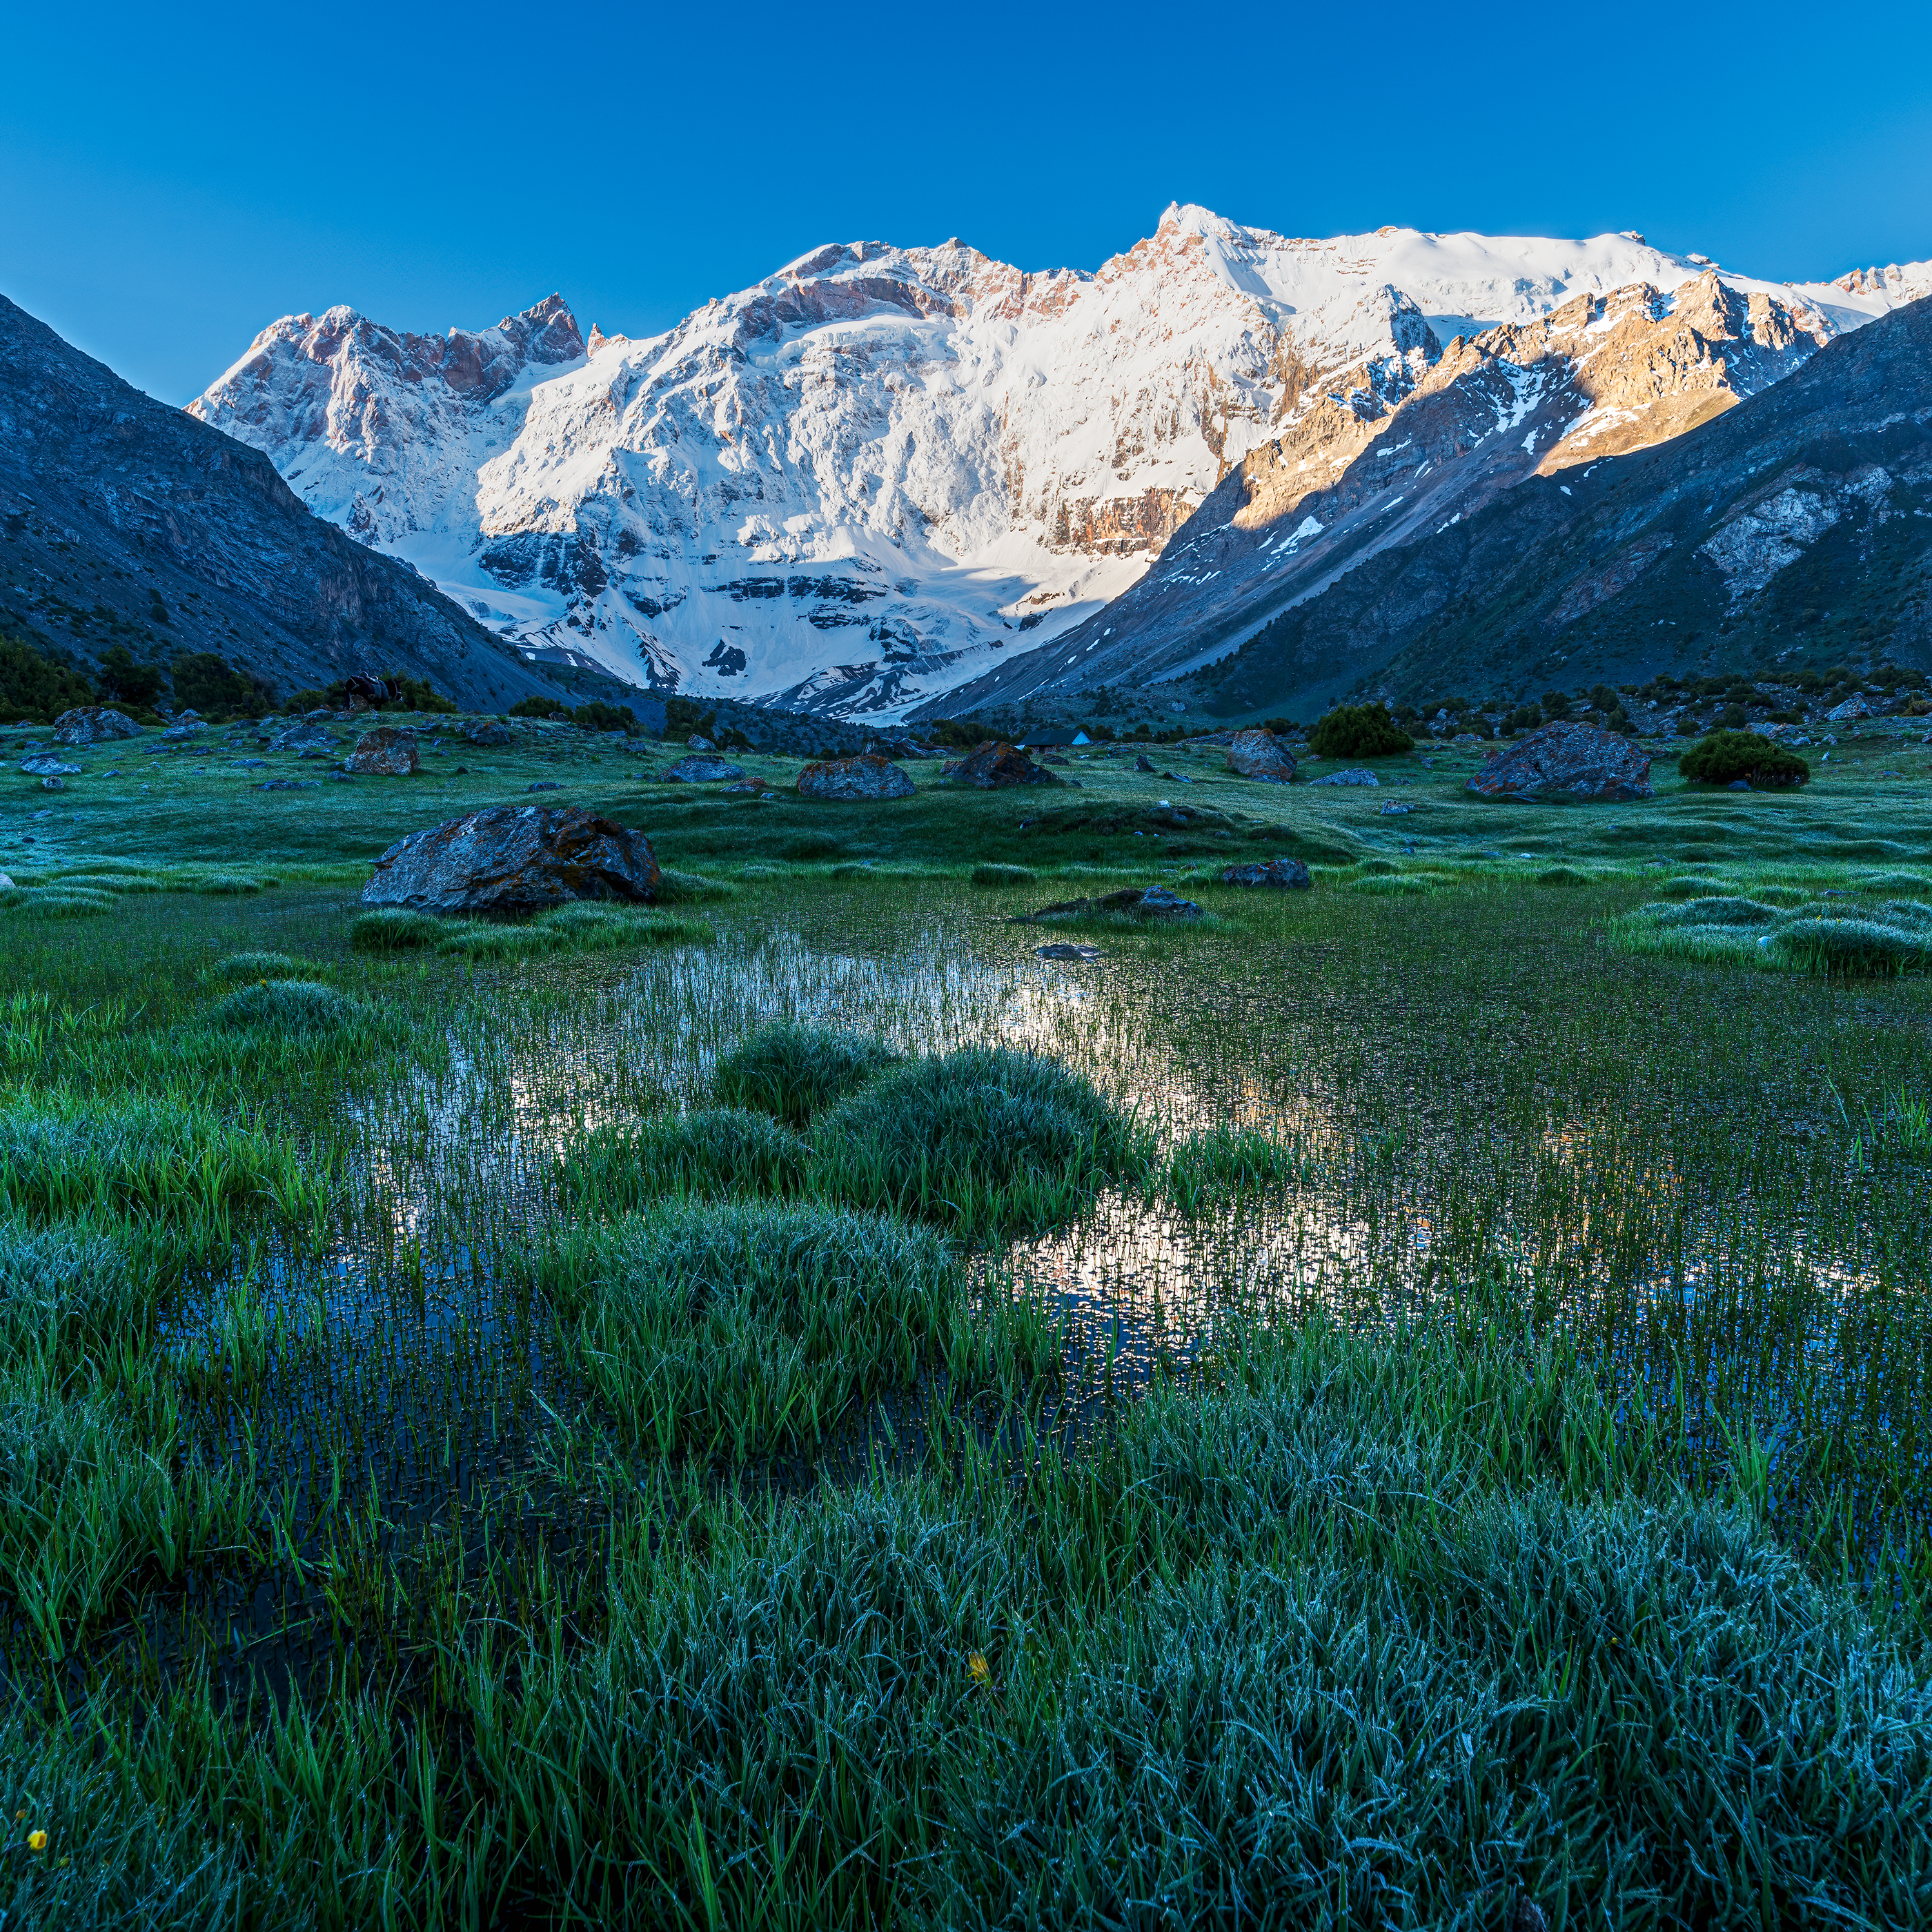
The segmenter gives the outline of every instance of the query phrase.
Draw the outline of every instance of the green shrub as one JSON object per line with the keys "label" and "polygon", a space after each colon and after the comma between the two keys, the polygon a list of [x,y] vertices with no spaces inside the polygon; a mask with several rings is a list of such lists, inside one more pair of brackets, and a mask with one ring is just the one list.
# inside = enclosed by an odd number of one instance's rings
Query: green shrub
{"label": "green shrub", "polygon": [[504,715],[512,717],[548,719],[567,718],[570,715],[570,707],[560,700],[535,695],[520,700],[511,706]]}
{"label": "green shrub", "polygon": [[233,668],[217,653],[196,651],[176,657],[169,667],[169,676],[176,706],[210,717],[263,716],[272,708],[274,699],[274,687],[253,674]]}
{"label": "green shrub", "polygon": [[404,907],[382,907],[358,915],[351,922],[348,933],[352,946],[364,950],[400,950],[437,946],[451,930],[452,922],[439,916]]}
{"label": "green shrub", "polygon": [[1003,886],[1032,884],[1036,874],[1024,866],[994,862],[981,862],[974,866],[970,874],[971,884],[981,886]]}
{"label": "green shrub", "polygon": [[932,1218],[968,1230],[1040,1228],[1076,1217],[1106,1185],[1144,1178],[1150,1162],[1144,1136],[1085,1080],[1048,1059],[992,1048],[974,1047],[901,1064],[830,1111],[814,1128],[814,1181],[826,1193],[863,1206]]}
{"label": "green shrub", "polygon": [[1809,765],[1795,752],[1756,733],[1723,729],[1705,736],[1678,758],[1680,775],[1694,782],[1725,785],[1744,778],[1758,786],[1786,787],[1803,785],[1810,776]]}
{"label": "green shrub", "polygon": [[881,1042],[833,1030],[778,1022],[762,1028],[718,1064],[713,1084],[716,1099],[726,1106],[756,1109],[795,1127],[804,1127],[819,1111],[866,1084],[894,1060],[895,1056]]}
{"label": "green shrub", "polygon": [[591,1131],[568,1152],[560,1166],[560,1194],[566,1205],[578,1211],[620,1212],[635,1209],[666,1195],[685,1194],[707,1198],[795,1193],[805,1180],[807,1148],[801,1138],[766,1114],[738,1108],[718,1108],[631,1125],[608,1125]]}
{"label": "green shrub", "polygon": [[1308,742],[1312,753],[1324,758],[1359,759],[1392,755],[1411,751],[1414,741],[1400,728],[1384,704],[1378,704],[1340,706],[1325,715],[1310,729]]}
{"label": "green shrub", "polygon": [[339,1034],[368,1024],[372,1016],[364,1004],[324,983],[296,978],[279,978],[239,986],[218,1004],[211,1016],[217,1024],[230,1028],[304,1035]]}
{"label": "green shrub", "polygon": [[50,723],[63,710],[94,702],[94,694],[84,676],[68,664],[50,656],[22,640],[0,636],[0,722]]}
{"label": "green shrub", "polygon": [[539,1268],[539,1282],[563,1315],[586,1376],[629,1435],[666,1453],[682,1448],[743,1460],[817,1442],[878,1389],[909,1385],[949,1348],[965,1306],[961,1265],[937,1234],[890,1219],[822,1206],[678,1202],[605,1230],[568,1238]]}
{"label": "green shrub", "polygon": [[568,714],[572,722],[581,728],[598,732],[623,731],[633,733],[638,727],[635,715],[629,706],[620,706],[599,700],[593,700],[575,707]]}
{"label": "green shrub", "polygon": [[312,969],[287,955],[274,951],[247,951],[228,956],[218,961],[210,971],[214,977],[233,984],[266,980],[297,979]]}
{"label": "green shrub", "polygon": [[1826,917],[1796,920],[1771,936],[1770,950],[1781,962],[1813,973],[1850,976],[1886,976],[1932,967],[1932,934],[1857,918]]}

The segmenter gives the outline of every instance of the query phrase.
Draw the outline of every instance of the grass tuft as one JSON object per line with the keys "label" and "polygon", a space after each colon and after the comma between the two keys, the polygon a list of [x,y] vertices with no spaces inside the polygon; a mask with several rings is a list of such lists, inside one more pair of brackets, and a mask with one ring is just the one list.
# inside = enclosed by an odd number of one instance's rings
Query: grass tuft
{"label": "grass tuft", "polygon": [[383,907],[360,914],[350,923],[349,934],[351,946],[362,950],[404,950],[437,946],[450,930],[450,922],[436,916],[401,907]]}
{"label": "grass tuft", "polygon": [[572,1210],[612,1214],[631,1210],[666,1196],[682,1194],[712,1198],[732,1195],[785,1195],[797,1192],[804,1181],[808,1150],[802,1139],[766,1114],[739,1108],[718,1108],[631,1126],[611,1125],[594,1130],[571,1148],[559,1166],[559,1192],[564,1204]]}
{"label": "grass tuft", "polygon": [[244,983],[261,980],[296,979],[315,969],[284,953],[266,950],[242,952],[220,958],[210,970],[212,977],[230,983]]}
{"label": "grass tuft", "polygon": [[274,979],[238,987],[214,1006],[210,1016],[216,1024],[250,1030],[308,1036],[342,1034],[370,1024],[372,1012],[364,1003],[320,982],[300,979]]}
{"label": "grass tuft", "polygon": [[718,1063],[712,1083],[716,1098],[726,1106],[756,1109],[795,1128],[805,1127],[818,1112],[862,1087],[893,1062],[896,1056],[878,1040],[830,1029],[778,1022],[759,1030]]}

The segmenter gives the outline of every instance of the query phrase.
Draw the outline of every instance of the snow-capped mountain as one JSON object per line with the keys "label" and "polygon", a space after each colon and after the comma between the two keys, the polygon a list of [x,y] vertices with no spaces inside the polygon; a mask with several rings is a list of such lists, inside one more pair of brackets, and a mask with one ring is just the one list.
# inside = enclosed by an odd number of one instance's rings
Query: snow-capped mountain
{"label": "snow-capped mountain", "polygon": [[[1010,654],[1071,630],[1132,585],[1229,473],[1286,452],[1329,478],[1359,459],[1444,362],[1476,361],[1521,404],[1524,371],[1476,337],[1528,329],[1584,297],[1662,322],[1688,283],[1727,290],[1754,319],[1753,357],[1718,383],[1726,398],[1779,376],[1821,342],[1932,287],[1924,266],[1793,286],[1754,281],[1621,234],[1576,242],[1383,230],[1370,236],[1299,241],[1174,206],[1151,236],[1093,273],[1025,274],[956,242],[906,250],[868,242],[823,248],[648,340],[582,334],[560,296],[482,332],[404,336],[341,308],[274,322],[190,410],[266,452],[312,508],[417,568],[525,650],[571,655],[641,684],[849,714],[896,715],[996,670]],[[1550,422],[1549,440],[1590,432],[1622,448],[1678,431],[1712,404],[1708,356],[1658,358],[1592,426]]]}

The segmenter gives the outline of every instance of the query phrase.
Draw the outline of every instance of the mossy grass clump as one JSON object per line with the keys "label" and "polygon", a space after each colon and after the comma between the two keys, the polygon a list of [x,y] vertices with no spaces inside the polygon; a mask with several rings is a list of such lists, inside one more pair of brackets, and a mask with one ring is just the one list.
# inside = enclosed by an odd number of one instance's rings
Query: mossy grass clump
{"label": "mossy grass clump", "polygon": [[1036,875],[1030,868],[1019,865],[987,862],[974,865],[970,874],[970,882],[976,886],[1004,886],[1024,885],[1033,883]]}
{"label": "mossy grass clump", "polygon": [[142,1297],[136,1291],[126,1231],[110,1221],[71,1220],[37,1222],[10,1216],[0,1219],[0,1355],[57,1351],[64,1341],[102,1342],[138,1327]]}
{"label": "mossy grass clump", "polygon": [[32,919],[61,920],[87,918],[110,914],[115,910],[118,896],[112,892],[86,886],[71,886],[62,883],[22,889],[5,896],[8,910]]}
{"label": "mossy grass clump", "polygon": [[1353,892],[1374,896],[1403,896],[1426,894],[1442,882],[1439,879],[1420,874],[1371,874],[1346,878],[1337,882]]}
{"label": "mossy grass clump", "polygon": [[896,1220],[826,1205],[681,1202],[562,1243],[539,1269],[539,1282],[561,1312],[586,1376],[628,1435],[664,1453],[689,1448],[738,1460],[815,1443],[868,1397],[887,1386],[905,1387],[952,1350],[967,1306],[961,1263],[938,1234]]}
{"label": "mossy grass clump", "polygon": [[481,962],[505,961],[539,957],[561,950],[569,943],[566,934],[539,924],[494,923],[477,921],[452,922],[445,926],[434,948],[439,954]]}
{"label": "mossy grass clump", "polygon": [[1826,917],[1796,919],[1769,937],[1769,948],[1779,962],[1813,974],[1845,977],[1885,977],[1932,969],[1932,932],[1866,919]]}
{"label": "mossy grass clump", "polygon": [[261,980],[298,979],[314,970],[313,967],[279,951],[261,950],[239,952],[218,959],[209,971],[212,979],[232,984],[244,984]]}
{"label": "mossy grass clump", "polygon": [[566,1208],[577,1212],[622,1213],[668,1196],[686,1195],[708,1198],[794,1195],[804,1185],[808,1150],[802,1138],[765,1112],[723,1106],[628,1125],[608,1125],[592,1130],[570,1148],[559,1164],[559,1195]]}
{"label": "mossy grass clump", "polygon": [[713,1094],[723,1106],[760,1111],[794,1128],[804,1128],[820,1111],[865,1086],[897,1058],[879,1040],[836,1030],[778,1022],[761,1028],[718,1062],[713,1078]]}
{"label": "mossy grass clump", "polygon": [[1050,1059],[994,1048],[973,1047],[901,1064],[832,1109],[814,1126],[813,1182],[822,1192],[860,1205],[928,1219],[971,1232],[1038,1230],[1078,1217],[1105,1187],[1142,1180],[1152,1165],[1148,1138],[1133,1120],[1080,1076]]}
{"label": "mossy grass clump", "polygon": [[830,833],[820,831],[806,831],[791,836],[778,848],[780,857],[797,862],[822,861],[838,858],[845,849],[842,840]]}
{"label": "mossy grass clump", "polygon": [[1724,730],[1711,733],[1679,756],[1678,770],[1685,780],[1700,784],[1728,785],[1742,779],[1761,787],[1796,788],[1809,782],[1810,765],[1794,752],[1760,734],[1747,730]]}
{"label": "mossy grass clump", "polygon": [[218,871],[202,873],[192,877],[187,883],[189,891],[204,896],[248,896],[258,894],[273,884],[273,880],[257,874]]}
{"label": "mossy grass clump", "polygon": [[1564,888],[1581,886],[1590,883],[1591,874],[1566,865],[1545,868],[1536,875],[1538,884],[1547,887]]}
{"label": "mossy grass clump", "polygon": [[238,987],[214,1005],[209,1017],[217,1025],[250,1031],[301,1036],[340,1035],[368,1027],[375,1016],[367,1004],[324,982],[297,978],[266,979]]}
{"label": "mossy grass clump", "polygon": [[722,901],[733,896],[736,888],[728,881],[702,874],[668,868],[662,869],[655,893],[656,902],[662,905]]}
{"label": "mossy grass clump", "polygon": [[1719,895],[1695,898],[1682,903],[1656,903],[1640,908],[1638,914],[1663,927],[1705,926],[1762,927],[1774,924],[1780,916],[1780,909],[1763,902],[1744,896]]}
{"label": "mossy grass clump", "polygon": [[104,1102],[59,1093],[24,1096],[0,1107],[0,1208],[34,1217],[78,1218],[102,1213],[162,1220],[223,1219],[231,1211],[262,1206],[293,1212],[313,1191],[297,1158],[253,1130],[226,1125],[199,1109],[146,1097]]}
{"label": "mossy grass clump", "polygon": [[1414,740],[1400,728],[1384,704],[1378,704],[1339,706],[1324,716],[1310,730],[1308,741],[1310,752],[1322,758],[1356,759],[1390,756],[1413,750]]}
{"label": "mossy grass clump", "polygon": [[358,950],[374,951],[416,950],[436,947],[451,931],[452,922],[436,916],[405,907],[390,906],[375,908],[357,915],[350,922],[349,934],[350,946]]}
{"label": "mossy grass clump", "polygon": [[540,929],[560,934],[574,950],[612,950],[638,945],[711,943],[716,938],[715,930],[703,920],[640,908],[586,900],[556,908],[540,915],[536,923]]}

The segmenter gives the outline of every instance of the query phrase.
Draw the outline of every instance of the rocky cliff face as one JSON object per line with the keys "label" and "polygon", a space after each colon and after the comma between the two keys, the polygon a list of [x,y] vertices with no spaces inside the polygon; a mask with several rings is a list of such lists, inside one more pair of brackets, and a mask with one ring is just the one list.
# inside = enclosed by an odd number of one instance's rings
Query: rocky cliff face
{"label": "rocky cliff face", "polygon": [[0,297],[0,626],[92,659],[116,642],[148,658],[182,650],[213,651],[286,690],[322,684],[359,670],[391,668],[429,680],[461,703],[490,707],[550,686],[548,680],[404,563],[374,553],[308,510],[260,452],[139,392],[11,303]]}
{"label": "rocky cliff face", "polygon": [[[1821,340],[1886,308],[1892,285],[1792,290],[1745,283],[1622,236],[1569,242],[1382,230],[1372,236],[1301,242],[1175,207],[1150,236],[1094,273],[1026,274],[958,243],[910,250],[870,243],[824,248],[646,341],[579,332],[560,299],[446,341],[395,334],[344,310],[279,321],[193,407],[198,415],[265,451],[314,508],[421,568],[506,638],[700,698],[743,697],[850,715],[895,715],[989,674],[1037,640],[1061,638],[1138,580],[1192,517],[1253,528],[1346,470],[1430,398],[1452,388],[1541,440],[1516,460],[1466,467],[1502,484],[1586,430],[1607,450],[1668,433],[1791,368]],[[1600,373],[1556,379],[1558,358]],[[1571,419],[1598,396],[1593,425]]]}
{"label": "rocky cliff face", "polygon": [[1786,671],[1852,661],[1932,665],[1932,298],[1828,344],[1787,380],[1738,404],[1694,434],[1640,452],[1531,476],[1475,512],[1403,547],[1388,548],[1281,614],[1232,656],[1180,680],[1174,688],[1225,715],[1310,707],[1302,693],[1330,696],[1361,680],[1377,694],[1418,701],[1456,693],[1514,699],[1589,681],[1753,668]]}

